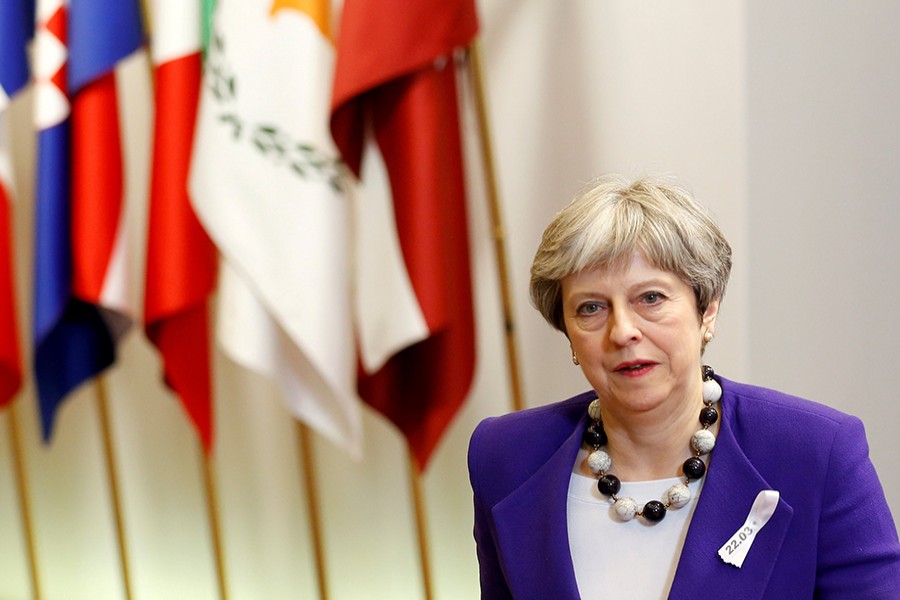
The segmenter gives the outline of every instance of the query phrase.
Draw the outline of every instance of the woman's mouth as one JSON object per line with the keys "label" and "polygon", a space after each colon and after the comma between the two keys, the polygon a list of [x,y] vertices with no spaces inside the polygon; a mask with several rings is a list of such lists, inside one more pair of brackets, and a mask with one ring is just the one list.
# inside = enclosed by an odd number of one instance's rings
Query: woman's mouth
{"label": "woman's mouth", "polygon": [[646,374],[655,367],[655,363],[639,361],[634,361],[632,362],[622,363],[615,368],[614,371],[622,375],[630,377],[638,377]]}

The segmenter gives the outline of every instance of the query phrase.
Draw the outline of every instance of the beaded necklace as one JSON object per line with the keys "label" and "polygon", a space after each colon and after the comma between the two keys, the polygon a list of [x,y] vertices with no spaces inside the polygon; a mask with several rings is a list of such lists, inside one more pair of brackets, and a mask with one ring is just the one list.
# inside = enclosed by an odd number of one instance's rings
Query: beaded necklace
{"label": "beaded necklace", "polygon": [[718,420],[718,411],[713,405],[721,398],[722,392],[721,386],[714,378],[714,370],[710,367],[704,364],[701,369],[703,384],[703,397],[704,407],[700,410],[699,420],[702,428],[693,435],[689,444],[695,455],[683,462],[684,482],[671,486],[664,495],[664,500],[650,500],[640,510],[634,498],[617,496],[621,486],[620,480],[609,472],[613,462],[607,452],[601,449],[607,444],[608,439],[602,424],[599,398],[592,401],[587,409],[591,420],[583,435],[583,442],[592,449],[588,457],[588,465],[592,472],[598,476],[598,490],[613,500],[615,513],[622,521],[630,521],[637,515],[651,522],[661,521],[669,508],[682,508],[690,501],[691,493],[687,485],[690,481],[702,478],[706,471],[706,465],[701,457],[711,452],[715,445],[715,436],[708,428]]}

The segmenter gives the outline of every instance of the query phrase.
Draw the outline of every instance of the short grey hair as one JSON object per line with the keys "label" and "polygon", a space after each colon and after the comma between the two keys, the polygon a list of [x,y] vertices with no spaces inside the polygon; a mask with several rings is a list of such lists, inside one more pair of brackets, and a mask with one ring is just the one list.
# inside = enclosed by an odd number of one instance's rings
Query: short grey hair
{"label": "short grey hair", "polygon": [[587,268],[621,268],[628,264],[635,251],[640,251],[654,267],[673,273],[693,289],[699,315],[703,314],[711,303],[723,297],[731,269],[731,248],[708,211],[678,184],[667,179],[640,178],[630,181],[619,175],[609,175],[594,180],[556,215],[545,231],[531,267],[530,295],[533,305],[554,328],[566,333],[562,305],[561,281],[567,276]]}

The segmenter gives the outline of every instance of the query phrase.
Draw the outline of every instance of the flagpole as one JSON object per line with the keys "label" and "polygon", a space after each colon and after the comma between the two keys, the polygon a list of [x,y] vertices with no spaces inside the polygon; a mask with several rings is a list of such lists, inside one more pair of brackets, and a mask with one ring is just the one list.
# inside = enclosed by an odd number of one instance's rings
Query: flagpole
{"label": "flagpole", "polygon": [[325,562],[322,530],[317,490],[317,478],[311,440],[311,429],[301,421],[298,421],[296,426],[304,477],[304,484],[308,516],[310,525],[319,594],[320,600],[328,600],[329,595]]}
{"label": "flagpole", "polygon": [[508,364],[508,373],[514,411],[522,410],[524,406],[518,358],[515,326],[509,280],[505,244],[505,233],[500,202],[489,126],[480,47],[477,37],[472,43],[468,53],[472,86],[474,95],[482,159],[484,167],[491,223],[501,296]]}
{"label": "flagpole", "polygon": [[125,540],[120,496],[108,409],[108,402],[104,375],[100,375],[96,379],[97,398],[100,417],[107,476],[113,509],[117,543],[123,580],[123,584],[126,600],[133,599],[131,584],[127,551]]}
{"label": "flagpole", "polygon": [[201,447],[205,491],[207,506],[207,511],[213,546],[217,583],[221,600],[228,600],[223,548],[221,540],[219,515],[214,471],[212,462],[205,449]]}
{"label": "flagpole", "polygon": [[421,570],[423,578],[423,586],[426,600],[430,600],[434,597],[430,563],[429,547],[424,507],[424,496],[422,490],[422,474],[419,469],[417,460],[411,448],[408,448],[408,465],[414,511]]}
{"label": "flagpole", "polygon": [[30,506],[26,489],[27,489],[21,441],[18,428],[16,402],[14,401],[9,405],[8,424],[12,449],[13,465],[17,491],[21,514],[21,519],[24,532],[28,564],[33,596],[34,600],[40,600],[41,596]]}

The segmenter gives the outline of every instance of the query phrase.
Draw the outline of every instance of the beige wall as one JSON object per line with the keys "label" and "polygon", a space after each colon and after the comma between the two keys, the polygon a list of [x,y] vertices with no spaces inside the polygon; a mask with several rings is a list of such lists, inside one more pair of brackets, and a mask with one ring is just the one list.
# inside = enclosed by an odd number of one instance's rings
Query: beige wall
{"label": "beige wall", "polygon": [[[897,468],[900,372],[895,366],[900,319],[895,300],[900,292],[900,240],[897,233],[900,222],[900,41],[889,23],[900,16],[900,4],[884,0],[860,4],[805,0],[790,3],[748,2],[745,28],[749,42],[747,78],[748,132],[748,228],[752,253],[743,260],[749,277],[750,373],[755,381],[820,401],[861,417],[866,425],[872,457],[890,501],[900,496],[900,472]],[[900,511],[894,502],[894,522],[900,522]]]}
{"label": "beige wall", "polygon": [[[799,393],[865,417],[875,462],[891,498],[900,495],[900,480],[890,465],[898,420],[896,352],[900,314],[895,308],[900,210],[896,206],[900,53],[890,26],[900,15],[892,2],[868,2],[865,9],[820,2],[685,2],[482,0],[483,48],[501,197],[504,203],[522,372],[527,405],[550,403],[587,387],[570,362],[564,339],[548,328],[526,302],[529,263],[544,224],[585,181],[602,172],[674,172],[716,212],[736,252],[735,272],[708,361],[726,376]],[[176,400],[159,384],[159,361],[137,329],[128,338],[117,366],[106,378],[134,598],[217,598],[201,457],[193,434]],[[217,444],[213,459],[230,598],[316,598],[314,562],[296,432],[272,385],[218,357]],[[40,445],[33,388],[29,382],[17,405],[44,598],[104,600],[123,597],[94,387],[84,388],[63,405],[52,446]],[[423,598],[406,456],[401,438],[377,416],[367,413],[365,459],[356,464],[322,438],[312,440],[325,535],[324,551],[331,598]],[[479,364],[472,396],[449,432],[424,480],[425,512],[435,598],[452,599],[478,596],[465,457],[467,438],[480,418],[510,410],[494,262],[481,178],[474,162],[470,179],[479,335]],[[29,581],[10,456],[7,411],[0,419],[0,598],[28,598]],[[15,105],[19,196],[15,211],[22,304],[28,310],[32,197],[28,96]],[[149,133],[140,59],[131,64],[132,136],[140,143]],[[140,200],[146,173],[132,178],[131,191]],[[140,230],[144,206],[137,202],[133,215]]]}

